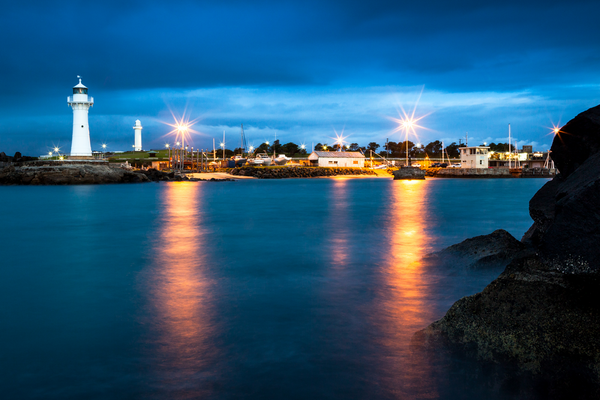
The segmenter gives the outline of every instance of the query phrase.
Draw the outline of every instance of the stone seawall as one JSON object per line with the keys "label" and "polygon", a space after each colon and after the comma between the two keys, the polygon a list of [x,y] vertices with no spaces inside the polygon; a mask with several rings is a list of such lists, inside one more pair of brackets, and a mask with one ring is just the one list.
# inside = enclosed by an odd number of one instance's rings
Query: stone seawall
{"label": "stone seawall", "polygon": [[365,168],[317,167],[286,167],[276,168],[268,167],[242,167],[232,169],[229,173],[235,176],[251,176],[260,179],[273,179],[296,178],[303,178],[324,177],[344,175],[377,175],[372,170]]}
{"label": "stone seawall", "polygon": [[436,177],[459,178],[511,178],[513,176],[509,170],[505,168],[430,168],[426,170],[427,176]]}
{"label": "stone seawall", "polygon": [[454,178],[509,178],[513,177],[518,178],[553,178],[556,174],[556,169],[540,168],[462,168],[428,168],[426,171],[426,175],[431,177]]}

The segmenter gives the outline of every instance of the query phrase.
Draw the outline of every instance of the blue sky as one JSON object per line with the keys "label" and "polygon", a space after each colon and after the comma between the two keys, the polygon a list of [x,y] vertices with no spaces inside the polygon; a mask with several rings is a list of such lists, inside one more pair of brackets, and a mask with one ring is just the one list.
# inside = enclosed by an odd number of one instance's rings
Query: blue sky
{"label": "blue sky", "polygon": [[3,39],[0,61],[0,151],[41,155],[54,145],[70,149],[72,112],[65,102],[80,74],[96,102],[89,115],[92,147],[97,150],[103,142],[112,150],[128,150],[133,143],[133,125],[136,119],[143,121],[144,148],[160,148],[173,139],[166,137],[172,112],[198,118],[193,146],[207,149],[226,132],[228,148],[237,147],[241,122],[251,143],[256,145],[275,138],[300,143],[332,143],[336,133],[343,130],[349,141],[361,144],[401,140],[392,120],[402,108],[411,111],[422,92],[416,116],[426,115],[417,134],[423,144],[438,139],[447,143],[463,139],[467,131],[470,143],[507,141],[508,122],[520,144],[534,144],[537,150],[547,149],[551,142],[550,128],[600,103],[600,24],[596,23],[600,8],[598,1],[368,1],[168,1],[108,1],[99,2],[43,1],[16,2],[0,5],[0,34]]}

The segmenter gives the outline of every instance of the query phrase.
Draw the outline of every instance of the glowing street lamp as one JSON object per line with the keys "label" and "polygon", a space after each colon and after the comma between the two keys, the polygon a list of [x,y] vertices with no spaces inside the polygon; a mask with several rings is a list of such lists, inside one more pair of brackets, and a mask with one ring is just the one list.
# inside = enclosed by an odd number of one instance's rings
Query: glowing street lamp
{"label": "glowing street lamp", "polygon": [[412,132],[418,140],[416,132],[416,128],[428,129],[417,124],[421,119],[425,118],[428,114],[415,118],[416,109],[420,100],[422,94],[422,90],[410,115],[400,106],[402,113],[399,118],[388,118],[398,124],[392,133],[403,131],[405,132],[406,150],[406,165],[409,166],[408,138],[409,132]]}

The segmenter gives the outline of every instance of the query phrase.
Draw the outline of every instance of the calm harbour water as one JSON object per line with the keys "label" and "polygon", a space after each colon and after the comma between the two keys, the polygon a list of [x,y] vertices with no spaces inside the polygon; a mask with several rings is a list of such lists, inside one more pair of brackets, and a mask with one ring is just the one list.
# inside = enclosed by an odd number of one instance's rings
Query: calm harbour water
{"label": "calm harbour water", "polygon": [[532,222],[528,214],[528,201],[547,179],[528,179],[395,181],[386,179],[306,179],[123,185],[53,187],[0,187],[0,322],[0,397],[4,399],[235,399],[462,398],[510,398],[509,394],[469,381],[470,374],[450,365],[445,376],[409,349],[412,334],[440,318],[457,299],[480,291],[501,272],[426,267],[418,261],[422,255],[502,227],[519,239]]}

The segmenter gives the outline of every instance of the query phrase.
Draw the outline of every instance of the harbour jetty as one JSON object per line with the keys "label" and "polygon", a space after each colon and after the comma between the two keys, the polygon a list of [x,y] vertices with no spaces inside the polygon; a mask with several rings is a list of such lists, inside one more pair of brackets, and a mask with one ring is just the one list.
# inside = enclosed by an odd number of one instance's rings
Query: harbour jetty
{"label": "harbour jetty", "polygon": [[275,167],[241,167],[232,169],[228,172],[234,176],[251,176],[260,179],[273,179],[296,178],[303,178],[326,177],[352,175],[371,175],[375,176],[376,174],[373,170],[366,168],[352,168],[330,167],[283,167],[279,168]]}
{"label": "harbour jetty", "polygon": [[[505,268],[504,272],[480,293],[460,299],[450,309],[443,318],[415,335],[414,343],[433,349],[452,349],[487,363],[496,381],[489,384],[504,386],[513,385],[519,397],[543,395],[544,398],[600,398],[600,346],[599,342],[600,322],[600,228],[598,222],[600,215],[600,105],[582,113],[566,124],[554,138],[551,155],[561,173],[541,188],[530,201],[529,211],[534,223],[521,240],[524,247]],[[526,379],[527,384],[518,386],[518,379]]]}

